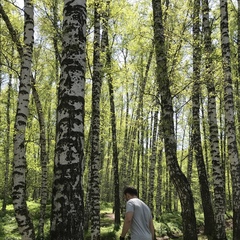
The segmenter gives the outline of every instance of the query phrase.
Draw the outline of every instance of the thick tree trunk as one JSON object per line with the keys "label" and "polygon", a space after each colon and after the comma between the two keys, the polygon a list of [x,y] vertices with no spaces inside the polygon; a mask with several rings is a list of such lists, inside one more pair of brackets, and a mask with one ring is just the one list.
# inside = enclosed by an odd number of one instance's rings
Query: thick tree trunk
{"label": "thick tree trunk", "polygon": [[100,4],[98,0],[94,0],[94,38],[93,67],[92,90],[92,120],[91,124],[92,134],[91,143],[92,141],[91,148],[91,176],[90,187],[91,209],[91,240],[100,240],[100,173],[101,165],[100,142],[100,101],[102,81],[102,68],[100,58],[100,13],[99,15],[100,8]]}
{"label": "thick tree trunk", "polygon": [[163,135],[165,147],[165,151],[168,169],[169,171],[171,180],[175,187],[178,193],[181,203],[182,210],[183,228],[183,240],[197,240],[196,222],[192,192],[191,191],[190,186],[185,176],[182,172],[179,166],[177,159],[177,155],[176,151],[177,146],[174,131],[173,114],[172,97],[171,99],[170,85],[168,77],[167,68],[167,56],[165,47],[164,30],[162,22],[162,10],[161,1],[157,0],[152,0],[153,13],[154,29],[155,49],[156,53],[157,73],[157,77],[159,92],[161,98]]}
{"label": "thick tree trunk", "polygon": [[57,123],[56,124],[56,144],[54,164],[54,176],[52,198],[51,235],[51,239],[66,240],[83,240],[84,206],[83,181],[84,159],[84,111],[85,77],[86,56],[85,52],[86,42],[86,0],[65,0],[63,14],[63,40],[61,66],[61,74],[58,92]]}
{"label": "thick tree trunk", "polygon": [[204,231],[206,235],[210,236],[214,236],[214,215],[208,181],[206,169],[204,161],[201,139],[200,124],[200,91],[201,93],[200,79],[201,52],[200,46],[201,44],[200,37],[200,21],[199,17],[200,13],[200,0],[194,0],[193,17],[193,78],[194,84],[193,82],[192,99],[192,110],[193,126],[192,124],[193,131],[193,135],[192,142],[194,147],[195,159],[197,163],[197,167],[200,187],[200,190],[204,215]]}
{"label": "thick tree trunk", "polygon": [[233,240],[240,240],[240,166],[239,155],[237,145],[237,141],[235,121],[233,90],[232,82],[231,63],[230,41],[229,39],[228,16],[228,7],[227,0],[220,0],[221,24],[221,41],[222,55],[222,59],[224,78],[224,102],[225,116],[226,130],[228,150],[228,156],[230,163],[231,169],[233,204]]}
{"label": "thick tree trunk", "polygon": [[204,75],[204,78],[207,85],[208,93],[208,119],[209,125],[210,143],[210,147],[212,163],[213,184],[214,188],[214,201],[215,223],[215,235],[213,239],[220,240],[226,240],[225,221],[225,183],[223,174],[224,172],[221,161],[220,154],[219,145],[218,130],[216,100],[216,94],[214,80],[214,70],[213,72],[214,67],[212,59],[213,49],[211,37],[211,31],[209,19],[209,5],[208,0],[203,0],[203,33],[204,39],[205,67],[206,71]]}
{"label": "thick tree trunk", "polygon": [[34,227],[29,214],[26,201],[27,200],[26,189],[26,177],[27,171],[25,139],[25,134],[28,115],[29,110],[28,107],[30,91],[31,66],[32,62],[33,39],[34,33],[33,8],[32,1],[24,0],[24,15],[25,19],[24,28],[24,41],[23,54],[21,55],[22,59],[20,78],[20,82],[18,100],[17,110],[15,124],[14,147],[13,172],[13,179],[12,196],[16,220],[17,220],[19,231],[23,239],[35,239]]}

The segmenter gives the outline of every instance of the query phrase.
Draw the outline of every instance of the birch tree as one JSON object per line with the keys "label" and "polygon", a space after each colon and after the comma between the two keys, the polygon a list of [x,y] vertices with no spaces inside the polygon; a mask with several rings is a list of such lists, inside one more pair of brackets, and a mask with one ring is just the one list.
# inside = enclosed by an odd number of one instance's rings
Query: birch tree
{"label": "birch tree", "polygon": [[100,101],[102,81],[102,67],[100,59],[100,12],[99,14],[101,4],[98,0],[94,0],[94,39],[93,62],[93,66],[92,89],[92,112],[91,129],[92,133],[91,138],[91,162],[90,171],[91,169],[90,177],[90,186],[91,208],[91,240],[100,240],[100,170],[101,166],[100,141]]}
{"label": "birch tree", "polygon": [[209,0],[202,0],[202,4],[203,6],[202,10],[203,32],[205,64],[204,82],[206,83],[208,94],[208,117],[210,140],[210,150],[212,162],[213,183],[214,191],[214,201],[215,229],[215,239],[226,239],[225,222],[225,187],[225,183],[223,173],[223,167],[221,162],[219,145],[218,130],[217,116],[216,97],[216,92],[214,80],[214,74],[213,49],[212,41],[211,36],[211,29],[209,17]]}
{"label": "birch tree", "polygon": [[10,114],[11,100],[12,82],[12,74],[10,74],[9,79],[7,94],[6,114],[7,129],[6,132],[5,151],[5,166],[4,179],[4,183],[3,198],[2,209],[3,213],[5,213],[7,204],[7,199],[10,193],[9,190],[9,181],[10,163],[10,132],[11,128],[10,127],[11,121]]}
{"label": "birch tree", "polygon": [[82,180],[83,182],[84,158],[84,117],[85,79],[86,57],[85,51],[86,47],[86,0],[65,0],[63,14],[63,37],[62,46],[61,73],[58,94],[57,119],[56,128],[56,143],[54,163],[54,176],[52,198],[51,229],[51,239],[64,239],[79,240],[83,239],[84,207],[84,198]]}
{"label": "birch tree", "polygon": [[167,69],[167,56],[166,52],[165,43],[164,29],[162,17],[162,2],[157,0],[152,0],[154,30],[155,47],[157,70],[157,85],[161,101],[161,106],[163,134],[166,158],[170,177],[178,193],[181,203],[182,210],[183,228],[183,240],[197,240],[196,223],[196,219],[194,209],[193,198],[189,183],[180,168],[177,160],[176,147],[176,138],[174,133],[173,112],[172,99],[171,97],[170,86]]}
{"label": "birch tree", "polygon": [[157,146],[158,140],[157,136],[158,136],[157,132],[160,130],[158,129],[159,123],[159,117],[158,119],[159,111],[156,109],[155,108],[153,115],[154,115],[153,118],[152,137],[152,145],[150,161],[149,165],[149,174],[148,199],[148,205],[153,213],[154,211],[154,206],[153,202],[154,196],[154,191],[155,173],[156,164],[157,150]]}
{"label": "birch tree", "polygon": [[28,107],[30,91],[31,85],[30,85],[32,58],[34,35],[33,4],[31,0],[24,0],[24,44],[22,50],[24,51],[20,51],[20,57],[22,57],[21,69],[20,76],[20,82],[18,98],[17,110],[14,129],[14,148],[13,171],[13,177],[12,196],[15,215],[18,225],[19,231],[23,239],[35,239],[34,227],[28,211],[26,200],[27,200],[26,189],[26,177],[27,169],[26,154],[25,137],[26,127],[29,111]]}
{"label": "birch tree", "polygon": [[107,77],[108,84],[110,103],[111,126],[112,140],[113,169],[114,179],[114,199],[115,221],[115,230],[119,229],[120,223],[120,207],[119,184],[119,168],[118,170],[119,162],[118,154],[117,133],[116,123],[115,100],[114,95],[113,78],[111,73],[112,69],[112,55],[110,46],[109,41],[109,31],[108,33],[109,25],[110,5],[110,1],[106,1],[106,8],[103,20],[102,46],[102,49],[104,53],[106,51],[106,61],[105,65],[107,74],[106,75],[106,79]]}
{"label": "birch tree", "polygon": [[192,140],[195,157],[197,164],[198,175],[200,187],[200,192],[202,201],[202,205],[204,214],[204,220],[205,224],[204,231],[206,235],[210,236],[214,236],[214,215],[212,206],[212,202],[210,194],[209,186],[204,159],[201,140],[200,123],[200,96],[201,92],[200,77],[200,71],[201,59],[200,23],[200,0],[194,0],[193,17],[193,80],[192,101],[192,105],[193,131]]}
{"label": "birch tree", "polygon": [[227,144],[228,158],[230,162],[231,170],[232,185],[233,205],[233,240],[237,240],[240,239],[240,169],[239,154],[237,146],[237,137],[236,132],[234,107],[233,90],[232,82],[231,59],[231,55],[229,35],[228,18],[228,0],[220,0],[220,8],[221,22],[220,26],[221,32],[221,41],[222,59],[222,63],[224,78],[224,100],[225,118],[226,128]]}

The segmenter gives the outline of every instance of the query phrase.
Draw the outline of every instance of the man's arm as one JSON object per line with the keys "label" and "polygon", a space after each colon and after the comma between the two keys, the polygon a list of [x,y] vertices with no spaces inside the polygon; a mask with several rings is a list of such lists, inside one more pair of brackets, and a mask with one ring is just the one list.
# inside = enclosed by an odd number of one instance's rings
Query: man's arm
{"label": "man's arm", "polygon": [[152,240],[156,239],[155,238],[155,232],[154,228],[153,219],[151,218],[149,223],[149,227],[152,235]]}
{"label": "man's arm", "polygon": [[133,212],[127,212],[125,215],[124,222],[122,230],[121,237],[125,237],[127,233],[131,226],[133,216]]}

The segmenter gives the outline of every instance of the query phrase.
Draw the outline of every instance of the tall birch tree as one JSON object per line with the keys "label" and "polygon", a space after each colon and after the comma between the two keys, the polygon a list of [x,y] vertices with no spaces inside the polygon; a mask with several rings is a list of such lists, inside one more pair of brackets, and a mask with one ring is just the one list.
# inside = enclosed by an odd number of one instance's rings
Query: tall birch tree
{"label": "tall birch tree", "polygon": [[90,171],[91,169],[90,178],[90,187],[91,209],[91,240],[100,240],[100,171],[101,165],[100,142],[100,101],[102,81],[102,70],[100,58],[100,13],[101,1],[95,0],[94,3],[94,34],[93,65],[92,88],[92,112],[91,129],[92,133],[91,138],[91,160]]}
{"label": "tall birch tree", "polygon": [[240,239],[240,167],[239,154],[237,146],[237,138],[236,131],[234,106],[233,89],[232,80],[231,59],[231,55],[229,34],[228,13],[228,0],[220,0],[220,9],[221,21],[220,25],[221,33],[221,41],[222,59],[222,63],[224,78],[224,100],[225,118],[226,128],[227,144],[228,158],[230,162],[231,172],[232,185],[233,205],[233,240],[237,240]]}
{"label": "tall birch tree", "polygon": [[108,83],[109,94],[110,102],[111,127],[112,137],[112,150],[113,158],[112,162],[113,162],[114,185],[114,200],[115,220],[114,218],[115,224],[115,229],[118,230],[121,222],[120,219],[120,205],[119,182],[119,165],[118,150],[117,139],[116,116],[115,105],[114,90],[112,72],[111,74],[112,68],[112,51],[109,44],[109,34],[108,30],[109,26],[110,4],[110,0],[106,2],[106,9],[104,14],[103,23],[102,44],[102,48],[103,52],[106,52],[106,58],[105,62],[106,72],[107,72],[106,76]]}
{"label": "tall birch tree", "polygon": [[33,4],[31,0],[24,0],[24,43],[20,57],[22,57],[20,77],[20,82],[18,98],[17,110],[14,129],[14,147],[13,170],[13,175],[12,196],[14,209],[19,231],[23,239],[35,239],[34,227],[31,219],[29,213],[26,201],[27,200],[26,189],[26,176],[27,172],[26,151],[25,140],[26,126],[29,113],[28,104],[29,106],[30,87],[31,69],[34,38],[34,18],[33,20],[34,13],[33,8]]}
{"label": "tall birch tree", "polygon": [[193,78],[192,101],[192,114],[193,122],[192,126],[193,130],[192,136],[192,140],[195,158],[197,165],[198,175],[200,187],[200,192],[202,201],[202,205],[204,214],[204,221],[205,225],[204,230],[205,234],[209,236],[214,236],[214,215],[210,193],[209,186],[202,148],[200,126],[200,98],[201,92],[200,77],[201,68],[200,70],[201,60],[201,52],[200,29],[200,0],[194,0],[193,15]]}
{"label": "tall birch tree", "polygon": [[170,83],[167,70],[167,56],[165,44],[165,39],[163,22],[162,7],[162,1],[156,0],[152,0],[154,32],[155,48],[157,69],[156,74],[159,93],[161,101],[161,106],[163,134],[166,158],[171,180],[175,187],[178,193],[180,200],[182,209],[183,229],[183,240],[197,240],[196,221],[194,206],[193,197],[190,186],[185,176],[181,170],[177,160],[177,154],[176,152],[177,148],[176,139],[174,131],[173,112],[172,99],[170,89]]}
{"label": "tall birch tree", "polygon": [[54,176],[52,198],[51,229],[51,238],[56,239],[83,240],[84,210],[83,178],[84,162],[84,127],[85,83],[86,55],[85,51],[86,47],[86,0],[65,0],[63,12],[63,35],[62,46],[61,73],[58,94],[57,119],[56,128],[56,143],[54,165]]}
{"label": "tall birch tree", "polygon": [[11,100],[12,82],[12,74],[10,74],[9,78],[7,94],[6,114],[6,119],[7,127],[6,132],[5,151],[5,163],[4,182],[3,197],[2,210],[4,214],[6,211],[7,202],[7,198],[8,198],[10,193],[9,190],[9,181],[10,163],[10,133],[11,127],[10,129],[11,121],[10,114]]}
{"label": "tall birch tree", "polygon": [[216,97],[216,92],[214,80],[214,71],[213,52],[213,48],[211,36],[211,29],[209,15],[209,0],[202,0],[202,11],[203,31],[204,51],[205,69],[203,77],[207,87],[208,95],[208,117],[210,140],[210,150],[212,162],[213,185],[214,189],[214,201],[215,229],[215,239],[221,240],[226,240],[225,221],[225,213],[226,209],[225,205],[225,183],[223,173],[223,167],[221,162],[219,145],[218,128],[217,118]]}
{"label": "tall birch tree", "polygon": [[153,118],[152,137],[151,155],[150,159],[149,168],[149,177],[148,196],[148,205],[153,213],[154,211],[154,202],[153,204],[154,194],[155,173],[156,165],[157,149],[158,137],[157,139],[158,133],[157,135],[159,123],[159,117],[158,119],[159,111],[156,109],[154,109]]}
{"label": "tall birch tree", "polygon": [[32,76],[32,82],[31,86],[32,90],[32,94],[34,99],[37,111],[39,124],[40,134],[40,156],[41,170],[41,174],[40,203],[40,214],[38,230],[38,239],[43,240],[44,240],[44,224],[46,219],[45,218],[45,214],[48,197],[48,170],[47,166],[48,160],[48,156],[46,146],[46,132],[45,123],[42,105],[38,92],[35,85],[35,80]]}

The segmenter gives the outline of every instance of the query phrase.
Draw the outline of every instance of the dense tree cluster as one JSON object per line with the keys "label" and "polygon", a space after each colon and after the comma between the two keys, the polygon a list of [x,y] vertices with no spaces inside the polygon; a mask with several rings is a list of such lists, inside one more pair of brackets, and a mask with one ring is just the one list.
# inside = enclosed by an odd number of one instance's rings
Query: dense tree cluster
{"label": "dense tree cluster", "polygon": [[[204,214],[204,230],[209,239],[220,240],[227,239],[225,227],[227,217],[231,216],[233,223],[233,240],[240,240],[240,161],[239,157],[240,113],[240,1],[215,0],[154,0],[150,1],[144,0],[64,0],[23,1],[3,0],[0,4],[0,133],[0,196],[3,214],[9,202],[13,203],[18,229],[24,239],[44,239],[44,230],[46,205],[51,204],[51,227],[50,234],[52,239],[84,239],[84,230],[91,228],[91,239],[100,240],[100,202],[113,202],[115,217],[114,229],[118,230],[121,224],[121,213],[123,209],[122,189],[128,184],[138,187],[140,198],[147,202],[153,212],[155,221],[160,221],[162,212],[182,211],[183,240],[197,240],[196,211]],[[28,200],[40,200],[40,216],[38,225],[33,224],[27,205]]]}

